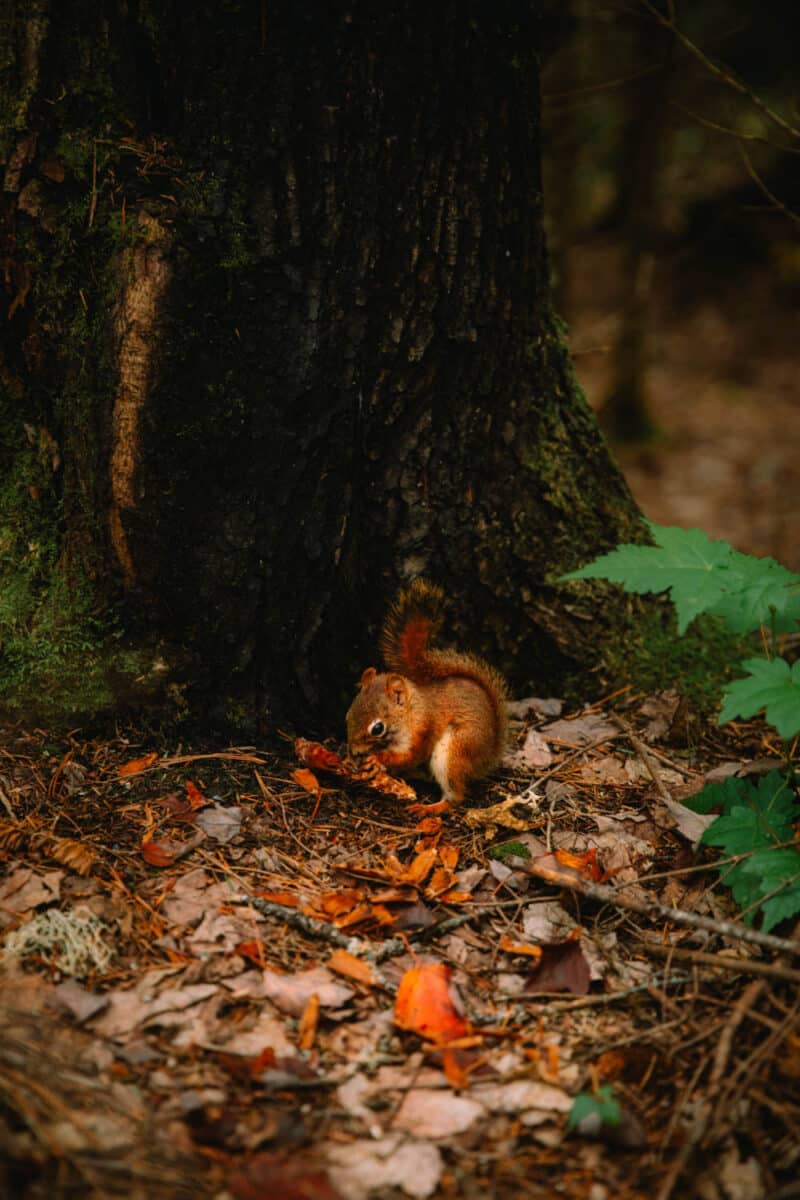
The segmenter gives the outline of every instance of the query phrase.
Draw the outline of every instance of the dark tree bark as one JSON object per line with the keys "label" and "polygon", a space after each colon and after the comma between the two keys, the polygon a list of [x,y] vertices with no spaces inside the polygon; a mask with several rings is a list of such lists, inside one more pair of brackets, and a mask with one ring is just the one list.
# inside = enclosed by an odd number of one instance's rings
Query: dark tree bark
{"label": "dark tree bark", "polygon": [[241,697],[245,712],[269,703],[312,722],[338,714],[356,673],[374,657],[375,626],[400,581],[422,572],[442,583],[455,598],[456,630],[510,671],[516,687],[553,688],[597,660],[605,636],[618,636],[621,618],[609,610],[590,623],[547,580],[622,538],[639,537],[639,515],[577,388],[550,300],[541,216],[536,14],[517,0],[368,3],[150,2],[146,0],[0,0],[7,71],[3,87],[5,338],[2,362],[0,557],[8,598],[0,612],[8,684],[16,697],[60,694],[78,708],[161,679],[182,681],[186,702]]}

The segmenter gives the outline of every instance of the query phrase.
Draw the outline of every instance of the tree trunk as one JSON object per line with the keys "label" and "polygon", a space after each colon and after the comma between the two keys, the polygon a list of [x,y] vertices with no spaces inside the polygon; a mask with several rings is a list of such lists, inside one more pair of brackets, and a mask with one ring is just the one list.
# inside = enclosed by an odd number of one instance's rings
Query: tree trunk
{"label": "tree trunk", "polygon": [[424,572],[453,594],[457,633],[511,672],[515,687],[549,689],[597,660],[604,634],[620,627],[618,613],[589,624],[547,580],[622,538],[639,537],[639,515],[577,388],[550,300],[541,216],[536,16],[517,1],[327,3],[98,0],[0,0],[4,45],[13,50],[3,103],[6,331],[2,363],[0,542],[5,690],[16,705],[44,696],[80,711],[167,680],[172,697],[198,709],[209,697],[230,714],[274,706],[311,725],[338,717],[356,674],[374,657],[376,625],[400,581]]}

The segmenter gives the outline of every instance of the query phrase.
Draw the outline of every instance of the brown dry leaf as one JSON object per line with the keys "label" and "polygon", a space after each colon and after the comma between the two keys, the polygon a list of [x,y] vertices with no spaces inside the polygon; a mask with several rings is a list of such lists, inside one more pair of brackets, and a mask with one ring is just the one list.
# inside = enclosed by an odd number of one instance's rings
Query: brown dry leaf
{"label": "brown dry leaf", "polygon": [[49,858],[74,871],[79,875],[85,877],[89,875],[97,863],[99,856],[93,848],[75,840],[63,838],[49,838],[42,842],[42,847]]}
{"label": "brown dry leaf", "polygon": [[473,828],[485,828],[485,835],[489,840],[493,837],[498,826],[515,830],[526,831],[531,823],[529,819],[518,818],[512,814],[512,810],[516,805],[524,806],[528,803],[519,796],[513,796],[504,801],[483,809],[470,809],[465,812],[466,823]]}
{"label": "brown dry leaf", "polygon": [[51,903],[60,899],[60,886],[64,875],[64,871],[52,871],[41,874],[28,867],[19,867],[4,879],[0,880],[0,911],[17,914],[26,912],[46,903]]}
{"label": "brown dry leaf", "polygon": [[205,834],[201,833],[186,843],[182,843],[169,839],[161,839],[157,841],[145,840],[141,843],[141,852],[144,859],[149,865],[161,868],[170,866],[194,849],[204,840]]}
{"label": "brown dry leaf", "polygon": [[320,1001],[317,993],[313,993],[308,999],[306,1006],[298,1024],[298,1043],[301,1050],[308,1051],[314,1046],[320,1013]]}
{"label": "brown dry leaf", "polygon": [[153,751],[139,758],[130,761],[117,767],[117,773],[120,778],[127,778],[135,775],[153,766],[158,760],[159,756],[157,752]]}
{"label": "brown dry leaf", "polygon": [[460,1096],[440,1089],[413,1088],[406,1092],[401,1105],[392,1122],[393,1127],[401,1129],[417,1137],[435,1139],[449,1138],[466,1131],[480,1121],[485,1122],[488,1114],[485,1107],[472,1098]]}
{"label": "brown dry leaf", "polygon": [[[348,1143],[330,1142],[324,1148],[332,1180],[347,1200],[366,1200],[377,1192],[384,1192],[388,1189],[398,1189],[407,1193],[411,1185],[414,1200],[424,1200],[436,1192],[445,1167],[439,1150],[431,1141],[411,1139],[401,1131],[377,1139],[369,1138],[356,1140]],[[249,1196],[236,1200],[252,1200]]]}
{"label": "brown dry leaf", "polygon": [[353,991],[334,979],[330,971],[322,967],[316,967],[309,970],[287,975],[277,973],[267,968],[263,973],[264,994],[281,1010],[297,1017],[302,1016],[309,999],[314,993],[318,995],[321,1006],[325,1008],[338,1008],[348,1003],[353,997]]}
{"label": "brown dry leaf", "polygon": [[524,741],[521,747],[507,753],[504,757],[503,764],[511,769],[521,769],[530,770],[536,768],[543,769],[549,767],[552,762],[552,753],[544,737],[536,730],[530,729],[527,733]]}
{"label": "brown dry leaf", "polygon": [[189,823],[194,821],[195,811],[188,799],[173,792],[155,799],[152,803],[157,806],[167,809],[172,819],[182,823]]}
{"label": "brown dry leaf", "polygon": [[16,822],[0,821],[0,850],[15,852],[25,845],[31,836],[31,832]]}
{"label": "brown dry leaf", "polygon": [[541,958],[528,976],[524,990],[526,994],[567,991],[576,995],[584,995],[588,993],[591,981],[590,965],[584,955],[578,939],[557,945],[543,947]]}
{"label": "brown dry leaf", "polygon": [[548,742],[554,742],[576,747],[581,747],[589,744],[620,737],[622,732],[615,723],[598,713],[590,713],[585,716],[571,719],[564,719],[553,722],[539,730]]}
{"label": "brown dry leaf", "polygon": [[442,963],[428,963],[407,970],[401,979],[395,1002],[395,1022],[399,1027],[409,1030],[437,1043],[446,1043],[471,1033],[471,1026],[458,1010],[450,986],[451,969]]}
{"label": "brown dry leaf", "polygon": [[336,973],[368,986],[374,986],[377,982],[371,965],[367,962],[358,958],[342,948],[336,948],[328,959],[326,965],[328,969]]}
{"label": "brown dry leaf", "polygon": [[528,943],[514,943],[505,933],[501,938],[500,947],[504,952],[520,955],[528,956],[537,960],[541,958],[542,954],[542,948]]}
{"label": "brown dry leaf", "polygon": [[235,1171],[228,1181],[228,1189],[236,1200],[342,1200],[340,1193],[335,1190],[326,1172],[310,1164],[307,1154],[303,1153],[294,1159],[282,1154],[260,1153],[251,1158]]}
{"label": "brown dry leaf", "polygon": [[443,894],[440,898],[443,902],[450,904],[460,904],[468,902],[473,899],[472,893],[453,889]]}

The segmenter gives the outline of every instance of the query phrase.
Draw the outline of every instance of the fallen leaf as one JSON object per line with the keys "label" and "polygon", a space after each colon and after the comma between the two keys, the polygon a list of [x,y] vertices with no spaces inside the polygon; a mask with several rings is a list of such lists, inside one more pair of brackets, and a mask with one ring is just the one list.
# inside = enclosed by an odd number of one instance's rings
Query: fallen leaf
{"label": "fallen leaf", "polygon": [[224,807],[218,804],[204,809],[196,818],[196,825],[213,839],[223,844],[227,844],[240,832],[242,819],[242,808],[237,806]]}
{"label": "fallen leaf", "polygon": [[298,768],[292,772],[291,777],[302,789],[318,798],[321,793],[321,786],[317,778],[311,770],[307,768]]}
{"label": "fallen leaf", "polygon": [[193,782],[187,780],[185,785],[187,800],[193,810],[197,810],[208,803],[208,799]]}
{"label": "fallen leaf", "polygon": [[117,773],[120,778],[127,778],[137,774],[151,767],[157,762],[159,757],[158,753],[155,751],[121,765],[117,769]]}
{"label": "fallen leaf", "polygon": [[161,868],[170,866],[191,851],[204,840],[206,834],[202,833],[184,844],[170,839],[161,839],[157,841],[148,840],[141,842],[141,852],[144,859],[149,865]]}
{"label": "fallen leaf", "polygon": [[278,1008],[300,1018],[311,996],[317,992],[321,1006],[325,1008],[339,1008],[346,1004],[353,996],[353,990],[334,980],[327,968],[318,967],[293,974],[282,975],[267,969],[263,973],[264,993]]}
{"label": "fallen leaf", "polygon": [[547,741],[578,747],[620,737],[622,732],[615,723],[598,713],[590,713],[581,717],[556,721],[547,725],[540,731]]}
{"label": "fallen leaf", "polygon": [[529,729],[522,746],[505,754],[503,764],[511,769],[523,769],[530,770],[536,768],[544,769],[550,766],[552,762],[552,753],[544,737],[536,730]]}
{"label": "fallen leaf", "polygon": [[664,799],[664,803],[674,818],[679,831],[693,846],[697,845],[706,829],[717,819],[716,814],[704,814],[696,813],[676,801]]}
{"label": "fallen leaf", "polygon": [[505,934],[501,937],[500,948],[508,953],[528,956],[538,960],[542,955],[542,947],[525,943],[515,943]]}
{"label": "fallen leaf", "polygon": [[416,1033],[434,1042],[445,1043],[464,1036],[471,1032],[471,1026],[458,1010],[450,986],[451,969],[442,963],[427,963],[407,970],[400,981],[395,1003],[395,1023],[400,1027]]}
{"label": "fallen leaf", "polygon": [[259,891],[254,893],[255,897],[288,907],[299,907],[300,901],[296,895],[286,892]]}
{"label": "fallen leaf", "polygon": [[489,839],[493,838],[498,826],[522,831],[528,829],[531,823],[530,818],[524,819],[514,816],[511,810],[518,805],[522,807],[535,807],[534,800],[538,803],[538,798],[526,799],[519,795],[483,809],[470,809],[465,812],[466,823],[473,828],[485,827],[485,836]]}
{"label": "fallen leaf", "polygon": [[576,995],[584,995],[588,993],[591,981],[591,973],[589,964],[584,955],[579,940],[574,940],[557,945],[542,947],[542,956],[527,978],[524,990],[526,994],[567,991]]}
{"label": "fallen leaf", "polygon": [[[443,1164],[439,1149],[429,1142],[409,1139],[404,1134],[399,1133],[378,1139],[361,1139],[345,1144],[329,1143],[324,1150],[333,1182],[348,1200],[365,1200],[380,1189],[398,1188],[416,1200],[425,1200],[436,1191],[442,1174]],[[239,1200],[252,1200],[249,1196]]]}
{"label": "fallen leaf", "polygon": [[317,903],[320,910],[325,914],[328,919],[334,919],[351,911],[364,900],[365,894],[363,890],[353,888],[325,894],[320,897]]}
{"label": "fallen leaf", "polygon": [[471,1098],[457,1096],[448,1090],[421,1088],[413,1088],[406,1092],[400,1107],[393,1119],[392,1125],[417,1137],[437,1139],[451,1137],[464,1132],[478,1122],[486,1119],[487,1111],[482,1104]]}
{"label": "fallen leaf", "polygon": [[579,854],[562,849],[556,850],[555,857],[559,865],[564,866],[576,871],[583,877],[595,882],[601,878],[602,872],[597,862],[597,851],[595,847],[582,854]]}
{"label": "fallen leaf", "polygon": [[374,986],[377,982],[374,975],[373,969],[369,963],[353,955],[341,948],[337,948],[331,954],[326,965],[331,971],[369,986]]}
{"label": "fallen leaf", "polygon": [[308,1153],[299,1154],[295,1160],[283,1154],[261,1153],[249,1159],[235,1171],[228,1181],[228,1189],[236,1200],[341,1200],[340,1193],[336,1191],[325,1170],[310,1165]]}
{"label": "fallen leaf", "polygon": [[263,968],[265,964],[264,943],[259,940],[249,940],[237,944],[235,948],[235,952],[245,958],[253,962],[257,965]]}
{"label": "fallen leaf", "polygon": [[298,1042],[300,1050],[309,1051],[314,1046],[320,1013],[320,1001],[317,993],[313,993],[309,998],[298,1025]]}
{"label": "fallen leaf", "polygon": [[0,910],[16,914],[22,914],[44,904],[59,900],[61,883],[64,876],[64,871],[52,871],[41,874],[28,867],[19,867],[0,883]]}
{"label": "fallen leaf", "polygon": [[87,877],[92,871],[98,860],[97,852],[90,846],[76,840],[64,838],[46,838],[42,843],[42,847],[47,857],[67,867],[82,877]]}

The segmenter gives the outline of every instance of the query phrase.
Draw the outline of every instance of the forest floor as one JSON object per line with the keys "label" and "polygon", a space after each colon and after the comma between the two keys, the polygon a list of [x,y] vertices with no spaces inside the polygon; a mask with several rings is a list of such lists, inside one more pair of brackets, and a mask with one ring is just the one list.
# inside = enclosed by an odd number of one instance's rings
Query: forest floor
{"label": "forest floor", "polygon": [[[750,941],[708,852],[692,852],[705,821],[679,803],[706,783],[780,764],[760,725],[705,730],[688,746],[677,696],[665,694],[562,714],[558,700],[517,702],[512,749],[476,809],[416,822],[400,800],[348,785],[299,764],[287,742],[284,751],[165,752],[129,733],[110,740],[54,739],[42,731],[6,730],[0,750],[2,972],[0,1018],[0,1193],[20,1199],[230,1197],[236,1200],[350,1200],[419,1197],[501,1198],[771,1200],[795,1198],[800,1151],[800,1008],[797,960]],[[572,1131],[567,1118],[578,1095],[593,1111]]]}
{"label": "forest floor", "polygon": [[[779,748],[761,725],[685,724],[677,697],[625,694],[577,712],[564,713],[558,700],[519,702],[506,764],[464,813],[417,822],[398,799],[346,784],[298,762],[291,746],[223,750],[157,745],[130,728],[110,740],[9,727],[0,736],[0,1194],[22,1199],[221,1197],[248,1200],[400,1200],[404,1197],[599,1200],[789,1200],[800,1195],[800,977],[797,957],[751,941],[708,852],[694,847],[704,824],[680,803],[707,783],[780,765]],[[796,372],[796,336],[765,295],[770,281],[756,277],[690,306],[665,290],[656,298],[647,390],[660,437],[646,448],[617,450],[640,505],[657,523],[691,525],[800,570],[794,520],[800,483],[800,425],[791,393]],[[598,242],[575,259],[573,286],[584,299],[571,318],[578,374],[595,404],[606,387],[615,308],[613,249]],[[568,1128],[576,1095],[590,1111],[577,1129]]]}

